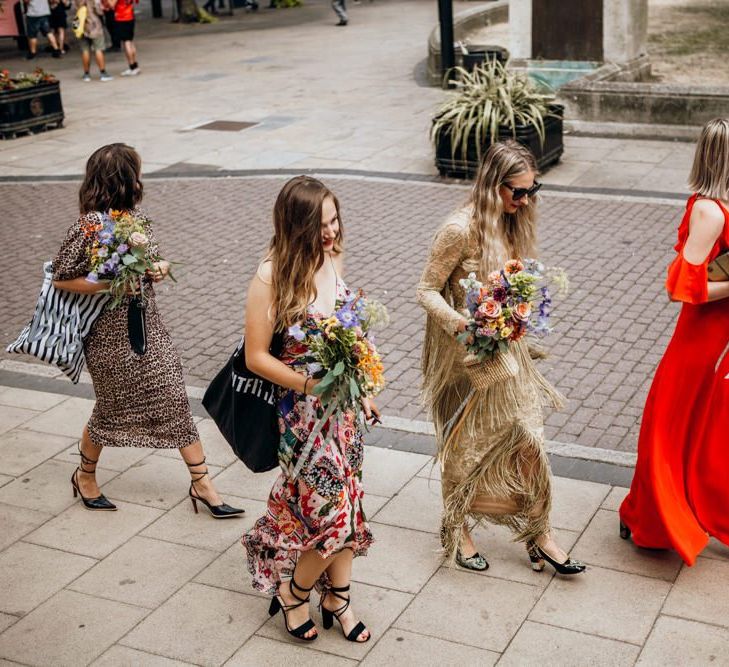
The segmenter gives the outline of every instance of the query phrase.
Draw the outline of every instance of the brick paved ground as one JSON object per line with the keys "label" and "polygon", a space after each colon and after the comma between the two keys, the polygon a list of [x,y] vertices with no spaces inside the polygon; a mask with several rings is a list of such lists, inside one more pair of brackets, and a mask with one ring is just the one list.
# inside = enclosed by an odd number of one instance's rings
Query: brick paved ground
{"label": "brick paved ground", "polygon": [[[670,335],[677,308],[667,302],[661,287],[681,206],[606,198],[575,197],[548,193],[544,200],[541,227],[543,258],[547,263],[564,266],[572,277],[572,294],[557,308],[557,334],[548,341],[554,356],[545,364],[545,372],[570,399],[566,411],[549,415],[547,436],[555,440],[634,452],[641,409],[652,374]],[[189,385],[204,386],[224,361],[243,328],[245,289],[270,235],[270,209],[284,178],[147,180],[145,206],[157,223],[157,232],[169,257],[184,263],[178,271],[179,283],[160,290],[161,309],[184,360]],[[414,299],[414,290],[432,233],[451,209],[464,200],[468,191],[463,187],[361,178],[330,178],[325,178],[342,200],[349,258],[346,278],[351,286],[362,286],[389,306],[393,324],[380,338],[390,384],[381,401],[388,414],[417,419],[426,419],[417,401],[423,316]],[[30,316],[39,286],[41,262],[54,253],[67,226],[75,215],[76,184],[66,183],[0,184],[3,217],[0,244],[4,254],[0,290],[4,296],[0,327],[3,345],[13,338]]]}

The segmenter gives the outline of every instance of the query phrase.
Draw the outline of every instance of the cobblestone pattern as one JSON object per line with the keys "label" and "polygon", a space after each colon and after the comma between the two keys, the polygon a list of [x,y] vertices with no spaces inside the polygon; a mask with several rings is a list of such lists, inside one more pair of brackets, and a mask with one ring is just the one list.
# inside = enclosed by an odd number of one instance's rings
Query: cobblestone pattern
{"label": "cobblestone pattern", "polygon": [[[681,211],[681,206],[546,195],[541,216],[542,259],[547,263],[567,268],[573,286],[569,298],[555,306],[555,335],[547,341],[553,357],[543,364],[545,373],[570,399],[565,410],[547,417],[547,438],[586,445],[634,452],[642,407],[652,375],[671,333],[678,308],[668,302],[661,287]],[[159,289],[162,313],[182,356],[189,384],[204,386],[224,362],[243,328],[246,287],[269,240],[271,208],[283,178],[147,180],[145,207],[153,219],[166,256],[183,263],[177,271],[178,282]],[[365,179],[326,178],[341,200],[348,252],[346,279],[350,286],[362,287],[389,306],[393,325],[379,337],[390,385],[379,401],[388,413],[415,419],[426,419],[418,401],[420,379],[419,362],[424,316],[414,301],[414,291],[432,234],[451,209],[464,201],[468,191],[463,187]],[[0,284],[3,296],[0,329],[4,345],[11,340],[28,320],[40,285],[40,263],[55,252],[66,228],[75,215],[76,183],[0,184],[0,240],[4,258]]]}

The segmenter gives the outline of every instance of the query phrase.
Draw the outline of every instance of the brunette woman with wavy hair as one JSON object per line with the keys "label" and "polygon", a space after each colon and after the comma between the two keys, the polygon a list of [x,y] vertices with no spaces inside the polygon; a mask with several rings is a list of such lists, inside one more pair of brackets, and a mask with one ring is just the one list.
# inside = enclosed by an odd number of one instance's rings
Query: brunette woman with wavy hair
{"label": "brunette woman with wavy hair", "polygon": [[[177,448],[189,469],[191,477],[189,492],[196,513],[198,501],[202,502],[215,518],[225,518],[244,513],[222,502],[208,476],[204,452],[191,414],[184,383],[181,362],[157,310],[153,284],[165,278],[169,269],[168,262],[157,262],[155,273],[145,277],[147,350],[141,356],[133,350],[129,342],[127,316],[129,296],[117,307],[103,312],[84,341],[84,353],[96,396],[96,405],[79,443],[81,462],[71,479],[74,495],[80,495],[85,507],[91,510],[117,510],[116,506],[101,493],[95,478],[96,465],[104,447]],[[107,281],[92,282],[86,278],[90,272],[89,259],[93,236],[87,232],[88,226],[97,224],[101,215],[112,209],[133,212],[145,221],[146,235],[156,245],[151,225],[136,208],[142,197],[141,159],[134,149],[123,144],[110,144],[99,149],[88,159],[85,177],[79,193],[80,217],[70,228],[53,263],[54,285],[58,289],[87,294],[100,292],[107,288]]]}
{"label": "brunette woman with wavy hair", "polygon": [[[359,426],[361,415],[353,411],[329,419],[314,438],[311,452],[302,464],[298,458],[315,425],[325,412],[313,389],[317,382],[300,360],[302,331],[308,316],[329,317],[348,292],[343,280],[343,230],[337,197],[318,180],[302,175],[287,182],[278,196],[273,213],[274,233],[267,256],[260,266],[249,288],[246,317],[246,362],[250,370],[280,386],[278,410],[281,435],[278,453],[281,471],[269,495],[266,513],[243,538],[254,587],[273,596],[269,614],[282,610],[287,631],[299,640],[312,641],[318,636],[308,605],[310,592],[316,584],[320,592],[324,628],[329,628],[337,618],[348,641],[368,642],[370,633],[349,608],[349,589],[353,557],[365,555],[373,539],[362,507],[363,492],[361,479],[363,442]],[[279,359],[269,353],[274,335],[283,336],[283,350]],[[380,413],[372,400],[362,399],[362,410],[367,418]],[[302,471],[294,478],[289,475],[299,462]]]}
{"label": "brunette woman with wavy hair", "polygon": [[444,508],[441,537],[447,555],[465,569],[486,570],[489,562],[475,550],[467,520],[486,520],[510,527],[516,539],[525,542],[533,569],[542,570],[546,559],[560,574],[575,574],[584,570],[584,566],[571,559],[551,538],[549,519],[551,503],[550,469],[544,445],[542,407],[546,401],[558,405],[561,398],[536,369],[525,341],[512,342],[509,348],[518,366],[518,374],[474,394],[463,364],[466,351],[455,336],[466,329],[466,295],[459,281],[474,272],[483,283],[492,271],[502,268],[507,260],[536,258],[536,212],[538,184],[535,160],[527,148],[512,140],[492,145],[483,158],[468,205],[454,212],[437,232],[416,295],[428,315],[423,352],[424,397],[434,421],[441,467]]}

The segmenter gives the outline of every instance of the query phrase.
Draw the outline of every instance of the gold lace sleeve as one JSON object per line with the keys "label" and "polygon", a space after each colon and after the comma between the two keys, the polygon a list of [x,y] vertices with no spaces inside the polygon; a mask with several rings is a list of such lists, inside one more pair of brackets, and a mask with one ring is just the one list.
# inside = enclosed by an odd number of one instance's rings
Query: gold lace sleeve
{"label": "gold lace sleeve", "polygon": [[455,223],[448,223],[438,231],[433,242],[417,291],[417,301],[435,321],[450,335],[454,335],[462,316],[446,300],[443,296],[444,289],[451,275],[462,259],[464,248],[463,228]]}

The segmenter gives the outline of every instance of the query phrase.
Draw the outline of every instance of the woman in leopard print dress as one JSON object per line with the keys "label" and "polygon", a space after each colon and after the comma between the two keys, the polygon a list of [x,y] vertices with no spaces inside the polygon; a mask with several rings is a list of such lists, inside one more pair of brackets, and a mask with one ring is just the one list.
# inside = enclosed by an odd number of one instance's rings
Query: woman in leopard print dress
{"label": "woman in leopard print dress", "polygon": [[[79,444],[81,463],[71,478],[74,494],[79,493],[87,509],[114,510],[115,506],[101,494],[95,479],[95,467],[103,447],[178,448],[191,473],[190,495],[196,512],[198,499],[209,508],[213,516],[221,518],[242,514],[243,510],[233,508],[222,502],[207,475],[204,452],[191,414],[184,383],[181,361],[160,318],[152,285],[168,275],[169,264],[159,261],[156,273],[145,278],[147,299],[146,320],[147,344],[145,354],[139,355],[130,347],[127,319],[129,297],[118,307],[103,312],[84,341],[84,352],[97,400]],[[70,228],[53,263],[54,286],[59,289],[81,293],[96,293],[106,288],[106,281],[92,282],[85,278],[89,273],[91,239],[83,229],[98,220],[99,213],[111,209],[134,211],[142,196],[141,159],[133,149],[123,144],[112,144],[96,150],[87,163],[86,176],[79,193],[81,217]],[[147,223],[147,236],[155,243],[151,226]]]}

